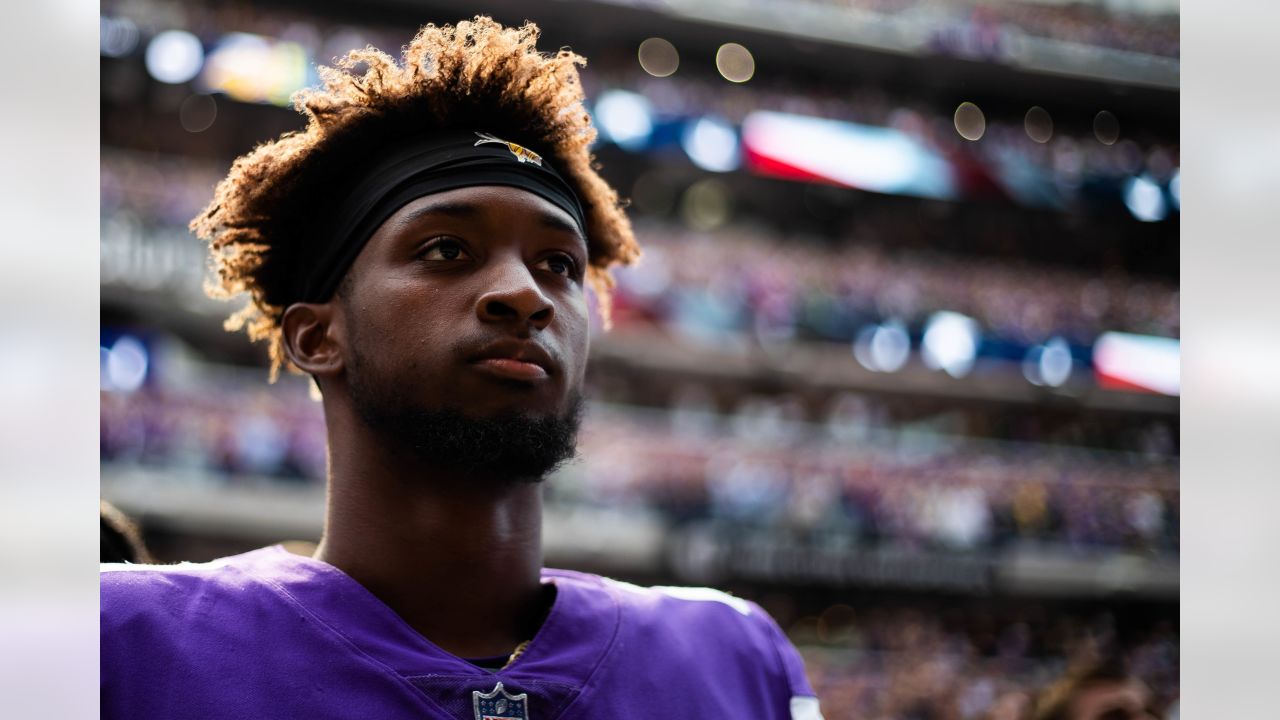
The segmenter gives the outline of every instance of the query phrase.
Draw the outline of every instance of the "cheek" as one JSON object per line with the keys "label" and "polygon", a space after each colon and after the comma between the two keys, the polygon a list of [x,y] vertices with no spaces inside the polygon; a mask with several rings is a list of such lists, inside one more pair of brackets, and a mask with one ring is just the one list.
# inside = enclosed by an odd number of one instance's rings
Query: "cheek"
{"label": "cheek", "polygon": [[572,357],[573,375],[580,382],[584,375],[589,349],[589,309],[585,294],[576,295],[574,300],[565,306],[565,340],[566,364]]}
{"label": "cheek", "polygon": [[[459,309],[457,295],[444,292],[437,288],[424,288],[411,282],[388,281],[375,292],[366,293],[358,304],[356,321],[362,324],[356,334],[360,343],[366,347],[366,355],[375,349],[388,361],[400,356],[404,362],[396,362],[410,370],[418,369],[443,349],[451,346],[451,342],[458,334],[457,316],[466,308]],[[455,318],[454,322],[446,322],[445,318]]]}

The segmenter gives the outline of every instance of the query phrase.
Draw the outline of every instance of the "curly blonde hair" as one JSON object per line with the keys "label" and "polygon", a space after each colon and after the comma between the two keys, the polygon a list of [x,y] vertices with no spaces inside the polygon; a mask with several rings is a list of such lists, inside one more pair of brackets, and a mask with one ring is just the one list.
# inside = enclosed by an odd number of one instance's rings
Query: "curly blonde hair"
{"label": "curly blonde hair", "polygon": [[284,353],[280,322],[285,308],[301,299],[299,265],[310,261],[308,238],[324,230],[324,213],[356,179],[355,168],[377,148],[445,130],[481,128],[535,149],[548,158],[577,192],[585,213],[590,262],[587,274],[607,322],[613,265],[633,263],[640,251],[617,194],[600,176],[589,149],[596,134],[585,108],[577,69],[586,59],[565,48],[551,55],[537,52],[538,27],[531,23],[509,29],[484,16],[452,25],[422,27],[404,51],[400,62],[373,47],[351,51],[333,67],[320,67],[321,87],[303,90],[293,96],[294,107],[308,118],[306,128],[265,143],[234,161],[228,175],[217,185],[212,201],[190,224],[191,231],[208,242],[219,282],[207,285],[206,292],[221,299],[247,292],[251,302],[225,321],[228,331],[246,330],[252,341],[267,341],[273,382],[282,366],[296,372]]}

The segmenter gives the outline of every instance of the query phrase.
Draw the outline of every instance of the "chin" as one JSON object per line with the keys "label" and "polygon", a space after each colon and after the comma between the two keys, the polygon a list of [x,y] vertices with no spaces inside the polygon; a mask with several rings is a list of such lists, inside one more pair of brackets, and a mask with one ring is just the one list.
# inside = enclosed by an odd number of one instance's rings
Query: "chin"
{"label": "chin", "polygon": [[508,381],[474,391],[457,393],[453,401],[425,409],[429,412],[447,411],[453,409],[470,418],[479,419],[491,419],[507,417],[558,418],[569,414],[575,405],[574,401],[557,393],[549,392],[550,388],[531,386],[527,383]]}
{"label": "chin", "polygon": [[472,405],[463,409],[460,414],[468,420],[486,421],[512,419],[549,420],[564,418],[568,413],[563,404],[552,406],[544,402],[532,403],[505,402],[482,406]]}

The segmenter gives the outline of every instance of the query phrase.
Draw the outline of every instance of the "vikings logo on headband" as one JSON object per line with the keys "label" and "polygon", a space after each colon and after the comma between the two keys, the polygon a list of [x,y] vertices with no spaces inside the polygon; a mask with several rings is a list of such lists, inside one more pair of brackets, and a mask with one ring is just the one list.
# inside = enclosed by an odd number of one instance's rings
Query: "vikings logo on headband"
{"label": "vikings logo on headband", "polygon": [[485,143],[496,143],[505,145],[508,149],[516,158],[520,163],[529,162],[541,167],[542,165],[542,160],[541,156],[533,151],[518,144],[503,140],[487,133],[479,132],[475,132],[476,136],[481,138],[475,142],[473,146],[479,146]]}

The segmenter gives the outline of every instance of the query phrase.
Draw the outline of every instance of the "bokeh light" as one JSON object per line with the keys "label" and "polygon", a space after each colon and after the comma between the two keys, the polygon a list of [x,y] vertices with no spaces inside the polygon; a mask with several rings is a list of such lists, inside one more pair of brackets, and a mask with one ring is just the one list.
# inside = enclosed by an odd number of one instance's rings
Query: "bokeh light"
{"label": "bokeh light", "polygon": [[685,128],[681,138],[681,145],[692,162],[701,169],[714,172],[729,172],[737,169],[740,164],[740,156],[738,136],[732,125],[722,119],[712,116],[708,116],[699,119]]}
{"label": "bokeh light", "polygon": [[681,201],[681,215],[685,222],[694,230],[707,231],[722,226],[729,218],[731,210],[730,191],[722,181],[709,178],[696,182],[685,191]]}
{"label": "bokeh light", "polygon": [[927,367],[934,370],[942,370],[953,377],[960,378],[968,374],[973,366],[981,338],[979,325],[974,319],[959,313],[948,311],[941,311],[932,315],[926,324],[922,341],[922,357]]}
{"label": "bokeh light", "polygon": [[1053,387],[1061,387],[1070,376],[1073,366],[1073,362],[1069,346],[1065,340],[1058,336],[1045,343],[1039,359],[1039,372],[1042,382],[1046,385]]}
{"label": "bokeh light", "polygon": [[905,326],[898,320],[890,320],[880,324],[869,326],[860,331],[855,341],[853,351],[858,362],[866,368],[875,372],[896,372],[906,364],[910,351],[910,339]]}
{"label": "bokeh light", "polygon": [[595,106],[595,121],[602,135],[626,150],[636,151],[644,148],[653,129],[652,112],[649,100],[642,95],[629,91],[614,89],[602,93]]}
{"label": "bokeh light", "polygon": [[640,44],[638,51],[638,60],[643,70],[654,77],[667,77],[675,73],[679,65],[679,53],[673,44],[663,38],[653,37],[647,39]]}
{"label": "bokeh light", "polygon": [[632,187],[630,199],[637,210],[644,213],[660,217],[668,215],[674,207],[677,193],[671,182],[664,178],[656,171],[648,171],[638,176]]}
{"label": "bokeh light", "polygon": [[672,287],[672,270],[666,254],[661,248],[648,248],[640,259],[633,264],[617,271],[621,274],[625,274],[628,290],[639,296],[649,298],[659,298]]}
{"label": "bokeh light", "polygon": [[217,115],[217,105],[213,96],[205,94],[193,94],[185,99],[179,109],[179,120],[183,128],[188,132],[195,133],[203,132],[213,125]]}
{"label": "bokeh light", "polygon": [[1124,203],[1134,217],[1142,222],[1156,222],[1164,219],[1168,213],[1168,207],[1161,189],[1149,176],[1143,175],[1131,178],[1125,183],[1124,194]]}
{"label": "bokeh light", "polygon": [[248,102],[262,102],[285,106],[289,105],[292,94],[316,79],[314,65],[309,61],[306,49],[297,43],[282,41],[273,37],[249,33],[235,32],[223,36],[209,54],[202,80],[206,90],[223,92],[233,99]]}
{"label": "bokeh light", "polygon": [[1120,133],[1120,129],[1118,121],[1115,115],[1108,111],[1104,110],[1096,114],[1093,123],[1093,127],[1095,136],[1098,141],[1105,145],[1112,145],[1119,139]]}
{"label": "bokeh light", "polygon": [[119,392],[130,393],[139,389],[145,381],[149,365],[149,357],[145,346],[133,336],[123,335],[108,349],[100,348],[100,359],[102,366],[102,389]]}
{"label": "bokeh light", "polygon": [[1044,108],[1035,105],[1027,111],[1024,120],[1024,127],[1027,134],[1032,140],[1038,143],[1047,143],[1053,136],[1053,124],[1051,116]]}
{"label": "bokeh light", "polygon": [[140,38],[140,33],[136,24],[128,18],[117,18],[102,16],[100,20],[100,53],[105,56],[117,58],[127,56],[137,48]]}
{"label": "bokeh light", "polygon": [[161,82],[172,84],[180,84],[190,81],[200,72],[204,62],[204,51],[201,42],[194,34],[181,30],[169,30],[156,35],[147,46],[145,57],[145,65],[152,77]]}
{"label": "bokeh light", "polygon": [[1099,384],[1105,387],[1117,387],[1140,388],[1172,396],[1180,395],[1180,339],[1111,331],[1100,335],[1093,345],[1093,367]]}
{"label": "bokeh light", "polygon": [[971,141],[977,141],[984,135],[986,127],[985,117],[980,108],[973,103],[965,101],[959,105],[954,114],[954,123],[956,131],[964,138]]}
{"label": "bokeh light", "polygon": [[1074,366],[1074,362],[1070,347],[1066,340],[1060,337],[1054,337],[1045,343],[1032,346],[1025,355],[1022,364],[1022,371],[1026,380],[1035,386],[1062,387],[1070,377]]}
{"label": "bokeh light", "polygon": [[718,70],[723,77],[731,82],[742,83],[751,79],[755,72],[755,62],[751,53],[742,45],[735,43],[726,43],[719,48],[716,54],[716,65]]}

